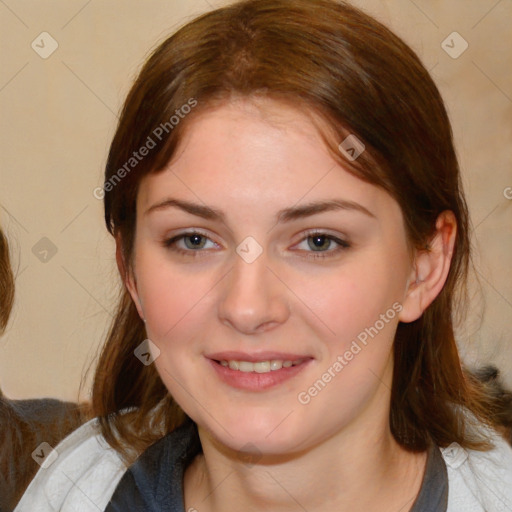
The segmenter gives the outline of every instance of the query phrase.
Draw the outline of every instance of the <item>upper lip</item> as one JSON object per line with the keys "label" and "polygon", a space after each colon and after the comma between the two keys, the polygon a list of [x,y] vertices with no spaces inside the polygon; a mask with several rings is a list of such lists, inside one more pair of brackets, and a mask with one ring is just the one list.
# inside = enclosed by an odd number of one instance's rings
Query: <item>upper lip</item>
{"label": "upper lip", "polygon": [[205,356],[208,358],[217,361],[231,361],[229,360],[240,361],[257,362],[274,360],[291,361],[295,361],[303,359],[310,359],[312,356],[280,352],[269,352],[269,351],[254,353],[249,353],[237,351],[225,351],[223,352],[216,352]]}

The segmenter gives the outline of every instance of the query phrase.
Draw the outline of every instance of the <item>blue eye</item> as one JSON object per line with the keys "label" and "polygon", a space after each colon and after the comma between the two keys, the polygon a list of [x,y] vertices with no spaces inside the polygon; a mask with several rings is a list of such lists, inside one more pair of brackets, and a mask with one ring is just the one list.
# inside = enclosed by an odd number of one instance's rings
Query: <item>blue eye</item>
{"label": "blue eye", "polygon": [[300,250],[305,252],[307,257],[328,257],[338,253],[338,252],[346,249],[350,247],[349,243],[337,237],[323,233],[312,233],[303,239],[296,247]]}
{"label": "blue eye", "polygon": [[[337,237],[321,232],[316,232],[308,234],[294,247],[307,258],[326,258],[337,255],[341,251],[345,250],[351,246],[349,243]],[[218,249],[221,247],[204,234],[196,231],[192,231],[183,233],[163,241],[164,248],[182,255],[193,256],[206,255],[212,249]]]}
{"label": "blue eye", "polygon": [[164,241],[164,246],[169,249],[183,253],[197,251],[204,249],[218,248],[218,245],[203,234],[196,232],[189,232],[187,233],[183,233],[172,238]]}

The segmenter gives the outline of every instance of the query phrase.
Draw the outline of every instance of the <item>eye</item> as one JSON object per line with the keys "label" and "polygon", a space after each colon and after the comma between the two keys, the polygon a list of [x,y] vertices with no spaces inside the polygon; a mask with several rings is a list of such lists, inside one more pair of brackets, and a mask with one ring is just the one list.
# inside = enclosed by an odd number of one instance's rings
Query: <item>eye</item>
{"label": "eye", "polygon": [[[306,236],[300,243],[295,246],[298,250],[306,252],[308,257],[328,257],[346,249],[350,247],[349,243],[335,236],[320,232],[315,232]],[[312,253],[318,253],[316,254],[310,254]]]}
{"label": "eye", "polygon": [[219,247],[218,245],[205,235],[199,232],[194,231],[181,234],[164,241],[164,246],[169,249],[178,252],[183,253],[199,251],[203,249],[214,249]]}
{"label": "eye", "polygon": [[333,240],[325,235],[313,235],[307,237],[307,241],[308,247],[314,251],[321,251],[328,250],[331,246],[333,244]]}

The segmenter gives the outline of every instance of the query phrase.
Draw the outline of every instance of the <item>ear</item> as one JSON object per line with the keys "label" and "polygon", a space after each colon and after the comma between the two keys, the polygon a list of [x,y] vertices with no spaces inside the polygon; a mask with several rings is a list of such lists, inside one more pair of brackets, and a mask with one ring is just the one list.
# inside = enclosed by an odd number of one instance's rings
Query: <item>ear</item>
{"label": "ear", "polygon": [[456,237],[457,225],[453,212],[446,210],[439,215],[436,221],[436,230],[428,245],[423,249],[416,250],[413,268],[408,282],[405,299],[402,304],[403,308],[399,316],[401,322],[411,322],[417,320],[440,293],[446,281],[449,271]]}
{"label": "ear", "polygon": [[132,267],[125,259],[122,247],[122,242],[121,238],[118,234],[115,239],[116,241],[116,260],[119,272],[124,283],[133,300],[139,314],[142,320],[145,321],[141,300],[137,288],[137,284],[133,269]]}

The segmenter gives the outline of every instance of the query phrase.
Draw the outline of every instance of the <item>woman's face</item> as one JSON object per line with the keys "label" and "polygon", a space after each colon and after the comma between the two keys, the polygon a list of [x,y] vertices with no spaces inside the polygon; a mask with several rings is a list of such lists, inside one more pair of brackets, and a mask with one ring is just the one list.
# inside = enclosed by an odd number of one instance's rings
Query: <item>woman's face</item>
{"label": "woman's face", "polygon": [[154,364],[167,388],[188,415],[224,445],[237,450],[247,445],[263,453],[291,453],[309,448],[343,432],[352,433],[387,428],[392,370],[392,343],[412,271],[401,209],[388,193],[349,174],[332,158],[308,117],[287,106],[268,100],[263,110],[246,100],[203,113],[192,121],[174,159],[163,172],[145,177],[139,188],[133,274],[128,286],[146,323],[148,337],[161,351]]}

